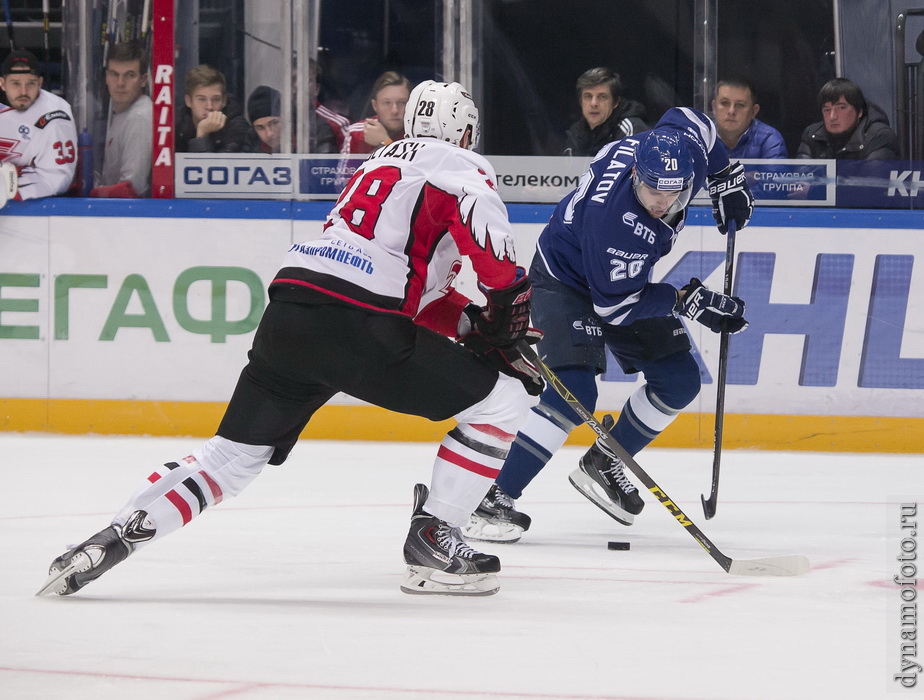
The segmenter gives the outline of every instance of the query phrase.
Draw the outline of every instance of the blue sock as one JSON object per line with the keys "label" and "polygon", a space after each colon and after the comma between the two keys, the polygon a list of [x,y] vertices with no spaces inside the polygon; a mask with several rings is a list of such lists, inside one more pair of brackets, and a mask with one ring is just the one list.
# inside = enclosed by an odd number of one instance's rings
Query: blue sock
{"label": "blue sock", "polygon": [[[496,483],[506,494],[515,499],[519,498],[527,485],[533,480],[562,445],[579,420],[574,412],[552,387],[546,387],[537,406],[532,409],[512,445]],[[597,394],[595,371],[589,367],[570,367],[555,371],[557,375],[580,401],[592,411],[596,402]]]}
{"label": "blue sock", "polygon": [[510,450],[504,465],[496,480],[496,485],[512,498],[516,499],[520,497],[524,489],[542,469],[551,458],[552,454],[527,437],[520,433]]}

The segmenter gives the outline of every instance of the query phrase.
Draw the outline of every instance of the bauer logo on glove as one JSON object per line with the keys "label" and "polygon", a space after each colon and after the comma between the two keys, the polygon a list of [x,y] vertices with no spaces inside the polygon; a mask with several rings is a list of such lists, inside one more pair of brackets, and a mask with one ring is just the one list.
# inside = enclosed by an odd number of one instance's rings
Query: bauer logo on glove
{"label": "bauer logo on glove", "polygon": [[744,319],[745,305],[744,301],[737,297],[729,296],[707,289],[699,279],[692,278],[689,284],[683,287],[675,311],[681,316],[697,321],[717,333],[725,331],[731,334],[740,333],[748,326],[748,322]]}
{"label": "bauer logo on glove", "polygon": [[744,228],[749,221],[753,211],[754,200],[749,188],[745,175],[743,166],[739,163],[734,163],[720,173],[708,177],[708,192],[712,200],[712,212],[718,229],[723,235],[727,234],[729,221],[735,221],[737,230]]}

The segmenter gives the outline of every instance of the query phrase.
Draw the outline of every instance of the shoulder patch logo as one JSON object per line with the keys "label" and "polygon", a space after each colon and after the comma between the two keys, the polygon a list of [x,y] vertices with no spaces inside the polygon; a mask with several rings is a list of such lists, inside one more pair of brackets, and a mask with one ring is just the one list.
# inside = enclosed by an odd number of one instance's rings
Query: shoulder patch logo
{"label": "shoulder patch logo", "polygon": [[61,110],[57,110],[45,114],[36,121],[35,126],[40,129],[44,129],[47,124],[56,119],[64,119],[70,121],[71,119],[67,112]]}

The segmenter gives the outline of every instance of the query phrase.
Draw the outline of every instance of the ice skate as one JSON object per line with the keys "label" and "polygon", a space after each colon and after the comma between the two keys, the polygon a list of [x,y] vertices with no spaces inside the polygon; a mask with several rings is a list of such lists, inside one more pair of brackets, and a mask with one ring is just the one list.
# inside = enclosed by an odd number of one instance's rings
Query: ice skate
{"label": "ice skate", "polygon": [[[634,517],[642,511],[644,503],[636,488],[625,474],[624,463],[597,440],[580,459],[579,466],[569,477],[571,484],[587,498],[613,518],[624,525],[631,526],[634,521]],[[612,417],[608,415],[603,420],[604,429],[610,430],[614,424]]]}
{"label": "ice skate", "polygon": [[48,578],[36,596],[52,593],[63,596],[73,594],[129,556],[137,543],[151,539],[155,530],[144,528],[143,523],[147,513],[137,510],[126,523],[124,528],[114,524],[101,531],[57,558],[51,564]]}
{"label": "ice skate", "polygon": [[418,483],[414,490],[414,509],[407,539],[404,546],[404,557],[408,565],[405,579],[400,588],[403,592],[411,594],[430,594],[484,596],[496,593],[499,589],[499,583],[495,574],[501,569],[498,557],[476,551],[465,543],[458,528],[454,528],[444,521],[425,512],[423,507],[428,495],[427,487]]}
{"label": "ice skate", "polygon": [[462,529],[462,533],[465,538],[470,540],[503,543],[516,543],[531,524],[531,518],[526,514],[515,510],[515,501],[494,483],[484,499],[472,515],[468,524]]}

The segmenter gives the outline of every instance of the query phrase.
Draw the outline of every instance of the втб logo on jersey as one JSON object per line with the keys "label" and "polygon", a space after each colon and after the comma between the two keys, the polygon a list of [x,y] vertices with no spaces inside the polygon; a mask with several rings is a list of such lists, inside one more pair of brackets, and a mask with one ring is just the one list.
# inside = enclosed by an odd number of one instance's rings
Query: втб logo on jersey
{"label": "\u0432\u0442\u0431 logo on jersey", "polygon": [[625,212],[622,217],[622,222],[633,228],[633,233],[652,245],[656,242],[657,236],[655,232],[643,224],[638,222],[638,214],[631,212]]}

